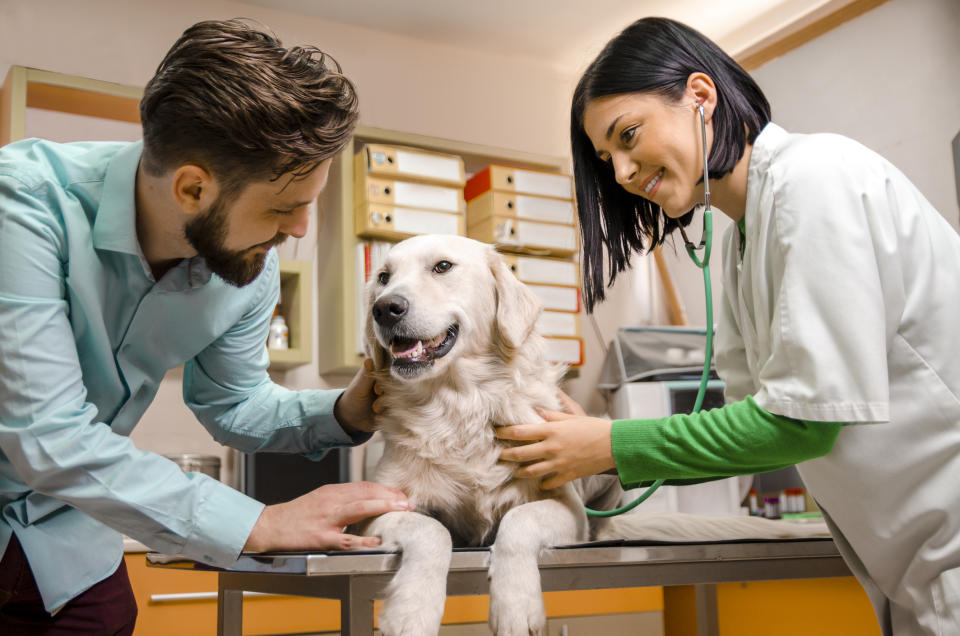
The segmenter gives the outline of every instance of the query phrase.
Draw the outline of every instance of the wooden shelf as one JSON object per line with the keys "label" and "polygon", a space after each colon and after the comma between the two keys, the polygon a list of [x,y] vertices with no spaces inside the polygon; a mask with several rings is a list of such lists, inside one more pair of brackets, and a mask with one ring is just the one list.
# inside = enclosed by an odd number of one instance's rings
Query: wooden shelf
{"label": "wooden shelf", "polygon": [[269,350],[271,368],[284,369],[310,363],[312,358],[312,306],[313,300],[312,265],[311,261],[280,259],[280,279],[281,291],[279,307],[289,329],[290,348],[285,350],[273,349]]}
{"label": "wooden shelf", "polygon": [[11,66],[0,90],[0,146],[25,137],[27,107],[134,123],[139,123],[139,102],[142,95],[142,88],[62,74],[20,66]]}
{"label": "wooden shelf", "polygon": [[356,248],[362,240],[354,234],[354,154],[364,143],[380,143],[406,146],[462,156],[467,174],[475,173],[490,163],[545,170],[562,171],[567,169],[566,159],[562,158],[414,134],[361,126],[341,153],[334,159],[328,184],[320,200],[320,208],[324,215],[323,226],[318,238],[318,288],[319,332],[325,335],[327,344],[319,351],[319,374],[353,373],[360,367],[363,357],[357,350],[358,331],[364,328],[364,319],[356,313],[357,293]]}

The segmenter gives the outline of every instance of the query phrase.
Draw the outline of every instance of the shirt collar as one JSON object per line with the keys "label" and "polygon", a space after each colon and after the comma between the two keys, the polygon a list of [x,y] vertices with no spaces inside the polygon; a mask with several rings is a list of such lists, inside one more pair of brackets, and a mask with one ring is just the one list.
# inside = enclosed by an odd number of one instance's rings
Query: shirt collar
{"label": "shirt collar", "polygon": [[136,232],[136,216],[135,189],[137,170],[142,150],[142,140],[130,144],[117,152],[109,162],[104,180],[103,190],[93,229],[93,243],[95,248],[119,252],[141,257],[141,253]]}

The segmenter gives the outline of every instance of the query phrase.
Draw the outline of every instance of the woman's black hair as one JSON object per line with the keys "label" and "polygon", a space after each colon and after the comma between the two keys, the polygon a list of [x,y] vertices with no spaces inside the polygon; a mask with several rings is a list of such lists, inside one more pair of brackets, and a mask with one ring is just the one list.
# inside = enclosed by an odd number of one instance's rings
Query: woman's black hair
{"label": "woman's black hair", "polygon": [[584,110],[591,100],[606,96],[633,93],[654,93],[671,100],[679,100],[685,91],[688,78],[692,73],[701,72],[712,78],[717,90],[717,105],[712,115],[714,138],[709,158],[710,178],[718,178],[732,171],[748,143],[752,144],[761,130],[770,120],[770,104],[749,74],[715,44],[696,30],[675,21],[663,18],[645,18],[635,22],[610,41],[585,71],[574,92],[571,111],[571,144],[583,253],[584,302],[588,311],[605,298],[603,251],[605,246],[610,271],[607,286],[612,286],[617,274],[629,267],[631,254],[655,247],[680,225],[687,226],[693,218],[693,209],[678,219],[668,218],[658,205],[624,190],[607,163],[598,158],[583,125]]}

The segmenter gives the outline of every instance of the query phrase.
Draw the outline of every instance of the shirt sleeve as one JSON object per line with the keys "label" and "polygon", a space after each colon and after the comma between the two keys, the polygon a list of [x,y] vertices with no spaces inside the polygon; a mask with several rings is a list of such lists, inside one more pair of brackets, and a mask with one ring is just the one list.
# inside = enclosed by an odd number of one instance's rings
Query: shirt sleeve
{"label": "shirt sleeve", "polygon": [[290,390],[274,383],[268,375],[269,355],[266,346],[270,320],[280,294],[278,260],[273,249],[269,254],[263,271],[253,284],[259,286],[252,305],[232,327],[185,366],[183,384],[185,402],[217,441],[245,452],[267,451],[300,453],[317,460],[330,448],[355,445],[367,441],[372,434],[363,433],[347,434],[333,415],[335,404],[343,390]]}
{"label": "shirt sleeve", "polygon": [[774,415],[759,407],[749,395],[745,400],[694,414],[677,414],[659,419],[614,421],[611,434],[612,449],[619,477],[625,486],[662,479],[693,483],[714,478],[766,472],[782,468],[826,454],[832,447],[842,425],[837,423],[805,422]]}
{"label": "shirt sleeve", "polygon": [[156,550],[227,567],[235,561],[264,506],[206,475],[185,474],[172,462],[156,454],[138,450],[127,437],[114,433],[88,399],[70,321],[65,279],[68,266],[63,228],[37,193],[9,177],[0,177],[0,451],[14,473],[7,478],[8,487],[37,492],[65,503]]}
{"label": "shirt sleeve", "polygon": [[[767,172],[759,204],[771,210],[765,232],[759,236],[765,289],[756,292],[754,303],[769,303],[769,351],[761,352],[757,370],[758,388],[754,395],[758,404],[773,412],[803,420],[862,422],[884,422],[889,420],[889,378],[887,364],[887,328],[895,329],[899,320],[887,316],[884,287],[904,279],[897,270],[897,249],[890,226],[892,216],[886,178],[877,161],[868,157],[866,151],[848,140],[826,135],[802,141],[783,151]],[[754,241],[749,240],[747,251],[755,249]]]}

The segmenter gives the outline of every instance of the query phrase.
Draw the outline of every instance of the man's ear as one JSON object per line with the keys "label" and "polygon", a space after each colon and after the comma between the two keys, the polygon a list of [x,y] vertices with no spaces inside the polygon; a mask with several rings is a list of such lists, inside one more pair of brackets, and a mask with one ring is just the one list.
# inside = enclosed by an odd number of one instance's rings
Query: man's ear
{"label": "man's ear", "polygon": [[200,166],[193,164],[183,164],[174,171],[172,181],[173,197],[183,212],[191,215],[209,208],[217,198],[219,194],[219,189],[217,183],[209,172]]}
{"label": "man's ear", "polygon": [[497,301],[495,323],[494,343],[498,348],[503,359],[508,360],[513,358],[517,350],[527,340],[534,328],[542,310],[541,303],[534,293],[515,276],[504,263],[499,255],[491,248],[487,259],[495,282]]}

